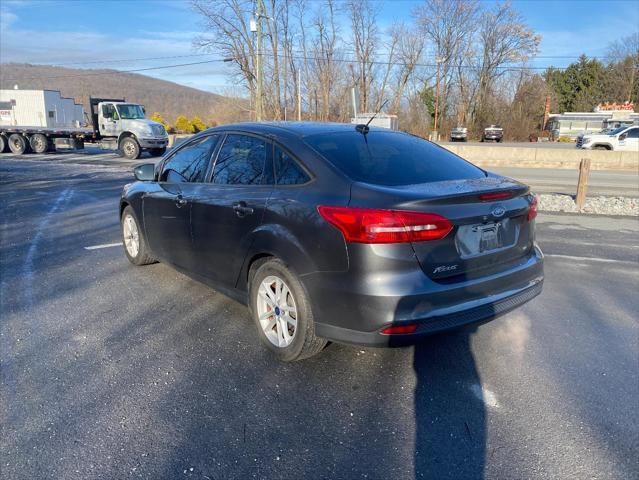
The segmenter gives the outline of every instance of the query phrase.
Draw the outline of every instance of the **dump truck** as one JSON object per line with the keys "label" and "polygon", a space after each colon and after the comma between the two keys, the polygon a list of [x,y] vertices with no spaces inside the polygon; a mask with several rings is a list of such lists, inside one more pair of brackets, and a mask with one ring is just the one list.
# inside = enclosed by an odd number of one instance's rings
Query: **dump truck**
{"label": "dump truck", "polygon": [[47,90],[0,90],[0,153],[9,151],[15,154],[36,153],[43,153],[60,148],[83,149],[86,143],[93,144],[103,149],[118,150],[120,154],[129,159],[138,159],[143,151],[149,151],[152,156],[162,156],[166,150],[168,143],[168,136],[162,124],[146,119],[143,105],[120,99],[90,98],[90,115],[86,114],[82,105],[69,98],[62,97],[59,91]]}

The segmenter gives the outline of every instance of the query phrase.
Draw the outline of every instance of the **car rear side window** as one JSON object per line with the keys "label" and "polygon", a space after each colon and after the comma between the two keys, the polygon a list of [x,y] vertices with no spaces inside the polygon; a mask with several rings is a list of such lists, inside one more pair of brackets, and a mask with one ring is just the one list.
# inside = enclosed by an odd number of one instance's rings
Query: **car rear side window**
{"label": "car rear side window", "polygon": [[161,182],[179,183],[182,182],[203,182],[205,178],[211,156],[219,137],[218,135],[210,135],[202,138],[182,148],[165,163],[160,178]]}
{"label": "car rear side window", "polygon": [[251,185],[257,185],[267,183],[272,183],[272,179],[267,179],[265,172],[267,153],[267,142],[262,139],[245,135],[232,134],[227,136],[225,141],[220,150],[213,172],[213,183],[218,184]]}
{"label": "car rear side window", "polygon": [[295,185],[307,183],[310,179],[310,177],[298,163],[289,155],[278,147],[275,147],[274,163],[276,182],[279,185]]}
{"label": "car rear side window", "polygon": [[448,151],[420,138],[398,132],[371,130],[366,136],[354,130],[350,132],[335,132],[328,134],[317,134],[306,137],[305,141],[349,177],[354,180],[378,185],[395,186],[463,179],[482,178],[486,176],[483,171]]}

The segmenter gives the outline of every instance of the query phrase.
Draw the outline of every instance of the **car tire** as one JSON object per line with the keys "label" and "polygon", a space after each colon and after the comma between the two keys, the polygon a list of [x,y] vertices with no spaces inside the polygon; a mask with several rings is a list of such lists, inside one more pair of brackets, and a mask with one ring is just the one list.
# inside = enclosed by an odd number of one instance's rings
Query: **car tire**
{"label": "car tire", "polygon": [[611,149],[603,145],[597,145],[593,147],[593,150],[609,150]]}
{"label": "car tire", "polygon": [[5,153],[7,150],[8,152],[8,143],[7,139],[4,135],[0,135],[0,153]]}
{"label": "car tire", "polygon": [[152,256],[145,238],[140,224],[131,206],[126,206],[122,213],[121,220],[121,228],[122,240],[126,256],[131,263],[138,266],[155,263],[156,259]]}
{"label": "car tire", "polygon": [[158,148],[150,149],[150,151],[151,155],[155,157],[162,156],[164,155],[166,151],[166,147],[162,147],[164,148]]}
{"label": "car tire", "polygon": [[[308,358],[321,352],[328,342],[315,335],[314,320],[308,295],[303,285],[282,260],[271,257],[253,264],[249,274],[249,309],[261,342],[282,361],[290,362]],[[278,280],[283,286],[278,285]]]}
{"label": "car tire", "polygon": [[11,134],[8,140],[9,148],[12,153],[17,155],[21,155],[28,152],[28,148],[29,146],[27,141],[25,137],[19,134]]}
{"label": "car tire", "polygon": [[119,149],[122,155],[126,158],[130,160],[138,159],[141,153],[141,149],[136,139],[132,137],[125,137],[120,141],[119,145]]}
{"label": "car tire", "polygon": [[38,133],[31,136],[29,140],[30,147],[34,153],[39,154],[46,153],[50,147],[49,143],[49,139],[43,134]]}

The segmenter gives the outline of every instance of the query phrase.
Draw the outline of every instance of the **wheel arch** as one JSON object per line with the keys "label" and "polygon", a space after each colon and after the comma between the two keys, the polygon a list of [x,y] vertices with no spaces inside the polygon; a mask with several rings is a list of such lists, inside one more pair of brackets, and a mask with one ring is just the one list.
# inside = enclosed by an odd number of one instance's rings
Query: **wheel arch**
{"label": "wheel arch", "polygon": [[293,271],[299,275],[312,272],[317,270],[317,265],[293,233],[280,225],[273,224],[267,225],[262,224],[254,233],[251,244],[245,256],[244,262],[236,280],[236,288],[243,290],[247,287],[251,268],[261,261],[266,258],[275,257],[280,259]]}
{"label": "wheel arch", "polygon": [[130,206],[130,202],[127,200],[121,200],[119,208],[119,217],[121,220],[124,209],[128,206]]}
{"label": "wheel arch", "polygon": [[593,144],[591,148],[594,149],[598,147],[603,147],[607,150],[613,150],[613,149],[612,145],[607,143],[602,143],[601,142]]}
{"label": "wheel arch", "polygon": [[139,143],[137,138],[136,136],[133,132],[129,131],[124,131],[123,133],[122,131],[118,137],[118,147],[120,143],[124,138],[132,137],[135,141]]}

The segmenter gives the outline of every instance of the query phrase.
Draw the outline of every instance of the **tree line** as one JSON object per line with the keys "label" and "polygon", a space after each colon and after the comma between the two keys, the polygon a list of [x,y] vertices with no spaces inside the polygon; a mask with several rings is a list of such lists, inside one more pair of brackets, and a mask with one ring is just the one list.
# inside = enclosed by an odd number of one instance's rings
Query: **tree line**
{"label": "tree line", "polygon": [[[611,101],[636,100],[638,75],[634,75],[638,66],[636,45],[628,47],[626,40],[611,46],[610,62],[580,58],[575,67],[537,72],[529,63],[537,54],[541,39],[509,1],[492,3],[475,0],[426,0],[413,9],[409,21],[398,21],[384,28],[379,17],[379,2],[366,0],[191,0],[192,7],[203,22],[204,33],[193,41],[197,48],[224,56],[231,65],[234,84],[242,87],[251,99],[251,111],[255,110],[257,86],[257,60],[259,56],[263,85],[262,92],[263,118],[269,120],[295,119],[299,115],[306,120],[345,122],[353,116],[352,89],[357,92],[359,112],[375,112],[387,101],[385,111],[399,115],[400,128],[425,137],[432,128],[437,103],[440,131],[445,134],[454,126],[467,126],[471,132],[477,132],[489,123],[503,123],[508,137],[523,139],[541,125],[546,97],[551,97],[552,110],[568,110],[578,107],[591,111],[596,100]],[[256,51],[256,38],[251,19],[261,22],[261,52]],[[299,90],[303,99],[300,113],[295,99]],[[581,84],[587,76],[591,77],[587,87]]]}

